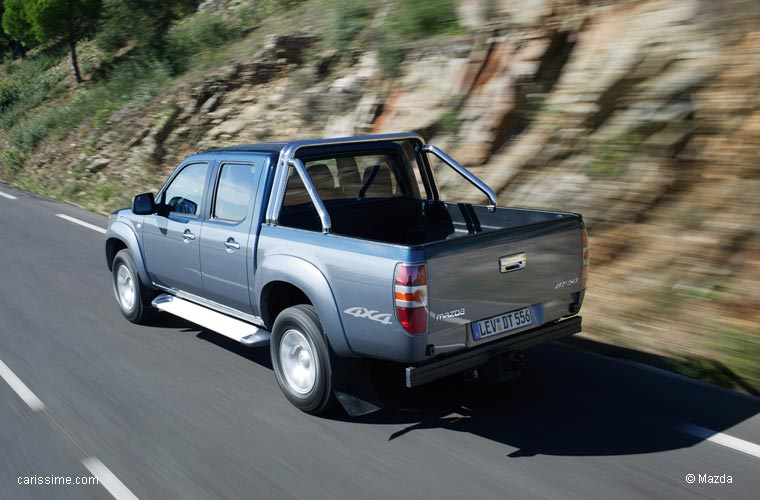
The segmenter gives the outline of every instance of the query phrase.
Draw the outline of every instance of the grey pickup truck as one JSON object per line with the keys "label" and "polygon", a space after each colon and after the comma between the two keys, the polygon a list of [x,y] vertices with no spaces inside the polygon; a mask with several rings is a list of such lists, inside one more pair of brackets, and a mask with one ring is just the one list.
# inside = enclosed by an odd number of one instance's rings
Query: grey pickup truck
{"label": "grey pickup truck", "polygon": [[[492,367],[509,374],[518,369],[524,350],[581,331],[580,311],[588,272],[588,240],[580,214],[498,207],[494,191],[440,149],[426,144],[417,134],[406,133],[235,146],[192,155],[179,165],[155,197],[150,192],[135,196],[132,207],[111,213],[104,247],[117,302],[126,319],[145,324],[160,309],[249,346],[269,346],[275,377],[286,398],[303,412],[322,413],[337,399],[352,416],[380,408],[366,369],[368,358],[388,361],[406,376],[406,387],[415,387],[448,375]],[[489,198],[485,205],[443,201],[434,176],[433,161],[452,168]]]}

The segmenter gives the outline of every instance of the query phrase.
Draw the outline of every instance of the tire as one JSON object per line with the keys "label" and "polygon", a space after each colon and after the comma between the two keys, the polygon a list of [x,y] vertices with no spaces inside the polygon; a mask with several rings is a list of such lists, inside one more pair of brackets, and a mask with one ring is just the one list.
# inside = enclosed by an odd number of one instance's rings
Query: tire
{"label": "tire", "polygon": [[155,295],[154,291],[144,286],[140,279],[133,260],[127,249],[123,249],[117,253],[113,260],[112,275],[113,290],[118,305],[125,318],[133,323],[144,324],[150,321],[154,316],[155,311],[151,305],[151,301]]}
{"label": "tire", "polygon": [[300,410],[313,415],[323,413],[331,409],[333,401],[332,386],[332,373],[328,346],[323,334],[322,327],[314,307],[310,305],[297,305],[284,310],[277,316],[272,331],[270,342],[270,350],[274,372],[279,386],[287,399]]}

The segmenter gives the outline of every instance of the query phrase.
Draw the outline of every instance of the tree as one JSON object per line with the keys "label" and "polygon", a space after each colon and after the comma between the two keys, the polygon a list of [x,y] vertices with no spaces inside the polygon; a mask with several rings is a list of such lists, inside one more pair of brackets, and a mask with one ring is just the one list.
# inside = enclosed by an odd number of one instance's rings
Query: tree
{"label": "tree", "polygon": [[[14,44],[14,43],[18,43],[19,46],[23,46],[18,41],[14,40],[8,35],[6,34],[4,30],[0,29],[0,63],[4,58],[7,51],[10,50],[13,52],[14,57],[19,55],[23,57],[23,53],[18,53]],[[0,0],[0,22],[4,12],[4,2]]]}
{"label": "tree", "polygon": [[97,23],[102,5],[102,0],[4,0],[5,9],[2,22],[4,30],[11,36],[24,41],[31,35],[42,43],[58,41],[63,41],[67,43],[70,49],[73,72],[77,83],[81,83],[82,79],[78,63],[76,51],[76,44],[90,32]]}
{"label": "tree", "polygon": [[[30,33],[30,26],[23,15],[23,11],[17,9],[13,9],[8,13],[5,12],[5,3],[13,3],[13,0],[8,0],[8,2],[0,1],[0,17],[2,21],[3,30],[0,34],[0,45],[5,49],[10,48],[15,56],[25,57],[27,45],[34,42],[33,38]],[[23,36],[10,36],[11,32],[23,34]]]}
{"label": "tree", "polygon": [[195,11],[200,0],[104,0],[104,6],[100,29],[97,40],[100,47],[107,52],[117,50],[131,41],[136,41],[136,45],[154,55],[163,56],[166,46],[166,37],[170,27],[173,22]]}

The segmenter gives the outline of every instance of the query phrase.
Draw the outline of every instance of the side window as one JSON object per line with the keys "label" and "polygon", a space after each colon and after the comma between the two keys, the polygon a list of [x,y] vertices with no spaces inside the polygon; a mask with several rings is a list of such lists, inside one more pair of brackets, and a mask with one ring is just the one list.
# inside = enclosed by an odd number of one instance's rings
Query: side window
{"label": "side window", "polygon": [[246,217],[251,199],[254,195],[255,185],[255,165],[249,164],[223,164],[220,171],[213,212],[213,217],[221,220],[238,222],[243,221]]}
{"label": "side window", "polygon": [[164,203],[170,208],[171,212],[194,216],[200,216],[201,205],[204,193],[205,184],[208,167],[208,163],[197,163],[188,165],[181,170],[173,180],[164,193]]}

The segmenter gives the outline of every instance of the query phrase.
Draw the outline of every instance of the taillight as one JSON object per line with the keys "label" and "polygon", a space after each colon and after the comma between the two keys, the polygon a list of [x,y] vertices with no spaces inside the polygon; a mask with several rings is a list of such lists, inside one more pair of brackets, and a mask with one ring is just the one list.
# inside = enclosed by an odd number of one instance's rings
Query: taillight
{"label": "taillight", "polygon": [[582,225],[582,229],[581,233],[583,253],[582,262],[582,269],[581,284],[582,288],[585,288],[588,277],[589,263],[590,252],[589,248],[588,235],[585,225]]}
{"label": "taillight", "polygon": [[427,329],[428,306],[427,308],[427,281],[425,264],[398,264],[395,269],[394,288],[394,293],[396,316],[399,322],[408,333],[414,334],[425,333]]}

